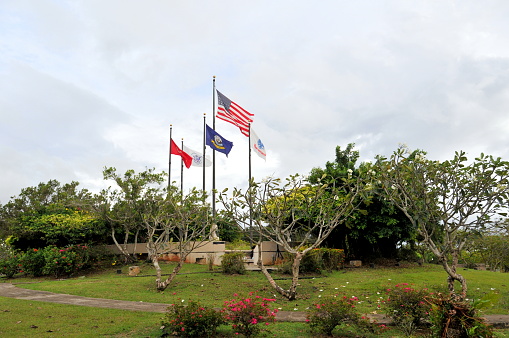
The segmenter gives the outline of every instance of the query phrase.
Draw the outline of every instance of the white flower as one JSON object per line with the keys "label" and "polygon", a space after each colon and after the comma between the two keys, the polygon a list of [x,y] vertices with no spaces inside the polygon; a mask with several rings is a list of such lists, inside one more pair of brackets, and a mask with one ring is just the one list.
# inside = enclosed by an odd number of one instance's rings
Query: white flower
{"label": "white flower", "polygon": [[294,308],[294,311],[298,311],[298,308]]}
{"label": "white flower", "polygon": [[186,300],[182,299],[181,302],[184,302]]}

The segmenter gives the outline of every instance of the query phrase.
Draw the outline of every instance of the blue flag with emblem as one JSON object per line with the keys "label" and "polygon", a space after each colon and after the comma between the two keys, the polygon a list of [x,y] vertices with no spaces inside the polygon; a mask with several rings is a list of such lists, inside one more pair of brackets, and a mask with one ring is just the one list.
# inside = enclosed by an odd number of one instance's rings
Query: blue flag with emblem
{"label": "blue flag with emblem", "polygon": [[213,129],[206,125],[206,145],[210,146],[212,149],[223,153],[224,153],[227,157],[233,146],[233,143],[225,139],[220,135]]}

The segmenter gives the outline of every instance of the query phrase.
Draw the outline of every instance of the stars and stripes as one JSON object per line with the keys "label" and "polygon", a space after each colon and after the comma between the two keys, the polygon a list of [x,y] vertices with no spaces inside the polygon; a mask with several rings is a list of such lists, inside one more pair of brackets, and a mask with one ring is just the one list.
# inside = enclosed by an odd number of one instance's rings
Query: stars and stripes
{"label": "stars and stripes", "polygon": [[249,124],[253,122],[252,117],[255,115],[250,113],[244,109],[234,102],[229,99],[217,90],[218,104],[216,117],[222,120],[230,123],[238,127],[243,135],[249,138]]}

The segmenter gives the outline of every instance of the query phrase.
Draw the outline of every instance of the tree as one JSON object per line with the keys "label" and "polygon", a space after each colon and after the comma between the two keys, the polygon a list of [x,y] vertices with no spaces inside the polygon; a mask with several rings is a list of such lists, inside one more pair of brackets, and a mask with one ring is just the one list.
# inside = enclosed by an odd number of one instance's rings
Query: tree
{"label": "tree", "polygon": [[[424,151],[409,152],[405,146],[400,146],[389,159],[378,156],[375,168],[384,196],[401,209],[416,228],[423,242],[437,258],[448,275],[448,286],[451,294],[464,300],[467,292],[467,281],[457,270],[458,260],[463,249],[469,238],[484,231],[491,220],[504,208],[508,195],[509,173],[509,164],[501,159],[482,154],[469,164],[464,152],[456,152],[453,159],[441,162],[426,159]],[[455,280],[461,284],[461,294],[455,293]]]}
{"label": "tree", "polygon": [[[171,283],[192,251],[209,242],[210,229],[209,216],[210,207],[204,201],[203,191],[192,189],[188,194],[184,194],[173,185],[166,187],[163,183],[167,177],[165,173],[156,173],[154,169],[150,169],[137,173],[133,170],[128,170],[122,177],[116,173],[116,168],[105,169],[105,177],[112,179],[117,183],[119,190],[110,189],[102,195],[108,197],[109,203],[103,206],[104,214],[110,221],[113,238],[118,248],[123,251],[125,257],[131,257],[125,248],[130,234],[134,233],[135,242],[140,234],[145,238],[148,254],[156,270],[156,288],[161,291],[165,290]],[[160,255],[169,250],[177,253],[179,260],[169,277],[163,281],[161,268],[159,264]],[[114,236],[118,225],[122,225],[124,234],[124,245],[120,245]]]}
{"label": "tree", "polygon": [[[284,184],[278,179],[270,178],[260,183],[251,182],[249,187],[245,192],[235,188],[230,199],[225,189],[219,196],[220,200],[233,219],[244,228],[253,227],[257,235],[259,254],[258,266],[271,284],[279,294],[290,300],[296,299],[299,276],[299,269],[302,258],[306,253],[318,247],[330,234],[333,230],[347,219],[358,208],[354,203],[356,197],[365,192],[365,186],[360,178],[350,176],[338,182],[331,188],[327,184],[311,186],[307,180],[296,175],[287,179]],[[278,285],[262,262],[261,251],[261,240],[268,240],[276,243],[293,256],[292,273],[292,281],[288,290]]]}
{"label": "tree", "polygon": [[[210,242],[209,238],[211,230],[211,225],[209,221],[209,207],[205,202],[202,190],[192,189],[188,194],[183,194],[172,185],[166,190],[159,191],[155,189],[148,190],[145,195],[146,208],[142,218],[147,234],[147,250],[157,273],[156,286],[159,291],[165,290],[172,282],[182,267],[190,253],[196,249]],[[179,257],[177,264],[167,279],[163,281],[159,260],[160,255],[169,249]]]}
{"label": "tree", "polygon": [[467,244],[465,250],[470,257],[466,257],[470,263],[477,263],[482,262],[493,271],[500,271],[509,272],[509,227],[506,219],[502,224],[496,223],[494,225],[489,231],[481,235],[471,238]]}
{"label": "tree", "polygon": [[[134,259],[127,250],[127,244],[132,241],[137,245],[140,232],[143,228],[143,217],[146,206],[145,193],[150,189],[154,187],[160,187],[161,183],[165,181],[166,177],[165,173],[156,173],[154,168],[148,169],[137,174],[134,170],[127,170],[123,176],[119,175],[116,171],[116,168],[111,167],[103,169],[103,176],[105,180],[113,180],[116,184],[116,188],[110,187],[102,191],[98,197],[99,201],[96,206],[96,211],[106,222],[110,228],[111,239],[125,258],[126,262],[132,262]],[[117,239],[118,235],[123,237],[122,242]]]}
{"label": "tree", "polygon": [[[355,211],[345,223],[345,227],[337,227],[324,242],[327,247],[345,249],[347,256],[358,259],[369,260],[377,257],[394,258],[398,256],[398,245],[404,242],[413,242],[415,235],[415,230],[404,214],[391,202],[375,194],[367,201],[360,201],[360,210]],[[345,178],[349,175],[359,176],[359,169],[357,163],[360,151],[354,150],[355,144],[350,142],[343,150],[339,145],[335,148],[336,159],[332,162],[328,161],[324,168],[313,168],[310,173],[309,180],[311,184],[320,184],[327,183],[331,185],[335,181]]]}
{"label": "tree", "polygon": [[40,248],[51,244],[62,246],[73,244],[101,242],[104,237],[104,224],[90,212],[93,201],[93,196],[87,189],[79,189],[79,182],[73,182],[62,185],[57,180],[51,180],[46,183],[41,183],[35,187],[24,188],[18,196],[13,198],[0,209],[2,222],[7,229],[7,233],[12,236],[11,242],[17,249]]}

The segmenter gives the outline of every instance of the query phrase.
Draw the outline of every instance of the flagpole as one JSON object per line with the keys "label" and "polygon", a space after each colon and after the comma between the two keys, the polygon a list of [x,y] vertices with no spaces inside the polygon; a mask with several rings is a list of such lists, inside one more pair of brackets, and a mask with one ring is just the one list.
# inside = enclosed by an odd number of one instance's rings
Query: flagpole
{"label": "flagpole", "polygon": [[171,183],[171,158],[172,148],[172,144],[171,139],[172,141],[172,126],[170,123],[170,141],[169,158],[169,163],[168,180],[168,188],[170,187]]}
{"label": "flagpole", "polygon": [[[219,238],[217,234],[216,213],[215,196],[216,184],[215,179],[216,161],[216,151],[212,151],[212,174],[213,172],[212,179],[212,221],[209,238],[212,240],[218,240]],[[212,109],[213,125],[213,129],[216,130],[215,121],[215,117],[216,95],[216,89],[215,84],[216,76],[213,76],[213,105]]]}
{"label": "flagpole", "polygon": [[[182,155],[181,158],[181,194],[183,197],[183,176],[184,172],[183,167],[184,169],[184,163]],[[181,149],[185,148],[184,147],[184,140],[182,137],[181,142]]]}
{"label": "flagpole", "polygon": [[249,195],[249,209],[250,217],[249,221],[250,227],[250,243],[252,247],[253,228],[252,225],[252,197],[251,182],[252,176],[251,167],[251,125],[249,122],[249,135],[248,140],[249,138],[248,146],[249,162],[248,160],[249,166],[249,171],[248,169],[249,177],[248,187]]}
{"label": "flagpole", "polygon": [[205,203],[205,188],[206,190],[205,183],[205,178],[206,178],[205,174],[206,150],[206,115],[204,112],[203,117],[203,157],[202,161],[203,165],[202,172],[202,191],[204,203]]}
{"label": "flagpole", "polygon": [[[216,212],[215,205],[215,191],[216,187],[215,182],[215,178],[216,160],[215,151],[213,151],[213,155],[212,159],[213,163],[212,174],[212,209],[213,219],[215,223]],[[213,113],[212,111],[213,117],[213,129],[216,130],[215,121],[215,104],[216,106],[215,100],[216,94],[215,96],[216,91],[215,86],[215,76],[213,76],[213,109],[212,107]]]}

